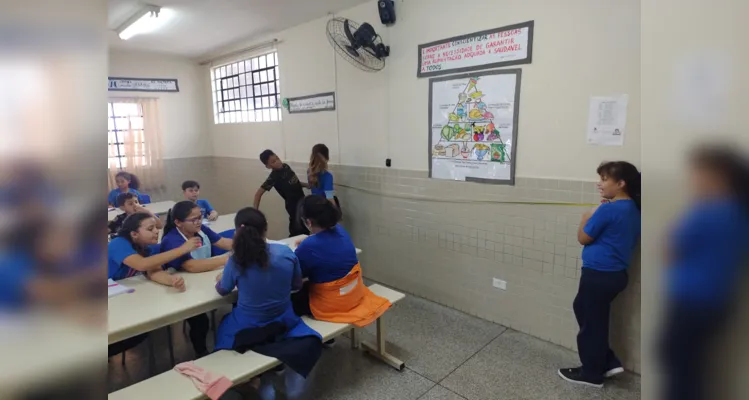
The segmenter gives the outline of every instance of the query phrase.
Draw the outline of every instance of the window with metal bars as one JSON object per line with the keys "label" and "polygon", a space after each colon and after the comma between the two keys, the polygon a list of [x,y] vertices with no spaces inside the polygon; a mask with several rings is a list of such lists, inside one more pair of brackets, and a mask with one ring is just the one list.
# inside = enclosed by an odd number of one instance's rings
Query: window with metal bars
{"label": "window with metal bars", "polygon": [[[145,165],[145,146],[143,122],[143,113],[140,104],[130,102],[126,103],[120,103],[113,101],[108,103],[108,164],[109,168],[120,169],[128,168],[128,155],[137,162],[140,161],[141,165]],[[127,154],[128,150],[134,154]]]}
{"label": "window with metal bars", "polygon": [[280,86],[277,53],[274,52],[225,65],[211,69],[214,116],[215,124],[232,123],[281,121]]}

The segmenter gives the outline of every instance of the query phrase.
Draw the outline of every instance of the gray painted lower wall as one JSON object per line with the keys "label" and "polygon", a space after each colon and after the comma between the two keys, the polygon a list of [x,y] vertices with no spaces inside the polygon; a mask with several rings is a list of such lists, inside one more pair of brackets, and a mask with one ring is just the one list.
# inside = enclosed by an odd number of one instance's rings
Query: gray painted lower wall
{"label": "gray painted lower wall", "polygon": [[[593,182],[527,178],[518,178],[514,187],[428,179],[427,172],[345,166],[333,166],[336,190],[344,211],[344,223],[363,252],[361,262],[367,277],[407,292],[576,350],[577,324],[571,307],[579,282],[581,246],[577,243],[576,233],[580,216],[587,206],[520,204],[504,204],[499,202],[540,202],[597,203],[599,198]],[[252,204],[254,193],[269,173],[258,160],[230,158],[201,158],[165,160],[166,191],[153,199],[181,199],[181,182],[189,178],[201,182],[202,197],[208,199],[220,213],[230,213]],[[640,372],[640,255],[630,271],[630,286],[617,298],[612,312],[611,333],[612,345],[627,369]],[[270,220],[269,238],[287,237],[288,217],[276,192],[265,193],[260,207]],[[507,281],[507,290],[494,289],[491,282],[494,277]],[[306,165],[291,164],[303,181]]]}

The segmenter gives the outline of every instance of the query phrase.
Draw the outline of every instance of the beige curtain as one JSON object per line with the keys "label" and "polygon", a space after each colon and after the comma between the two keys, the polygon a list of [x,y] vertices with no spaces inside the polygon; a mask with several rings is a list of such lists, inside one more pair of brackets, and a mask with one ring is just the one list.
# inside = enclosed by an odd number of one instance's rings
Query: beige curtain
{"label": "beige curtain", "polygon": [[[113,103],[131,103],[138,104],[142,113],[142,121],[138,113],[125,118],[126,123],[124,127],[117,126],[117,130],[125,130],[120,133],[120,139],[123,143],[126,165],[123,170],[136,175],[141,183],[140,191],[150,194],[163,191],[165,186],[165,177],[162,156],[162,146],[158,99],[153,98],[125,99],[109,99]],[[119,170],[116,162],[110,159],[108,170],[109,177],[108,182],[109,189],[116,187],[114,177]],[[115,145],[109,145],[109,156],[118,154]],[[122,119],[117,119],[119,124]]]}

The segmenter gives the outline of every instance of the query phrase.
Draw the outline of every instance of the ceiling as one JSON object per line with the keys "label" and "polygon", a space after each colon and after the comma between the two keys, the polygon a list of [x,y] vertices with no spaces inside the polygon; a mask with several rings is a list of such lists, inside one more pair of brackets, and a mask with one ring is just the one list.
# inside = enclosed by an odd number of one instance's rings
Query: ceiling
{"label": "ceiling", "polygon": [[[279,31],[367,2],[372,0],[143,0],[109,0],[109,44],[111,48],[166,53],[196,58],[244,39]],[[153,33],[136,36],[126,41],[120,40],[114,31],[140,8],[144,4],[151,4],[170,9],[172,15],[166,24]],[[377,7],[373,1],[372,7]]]}

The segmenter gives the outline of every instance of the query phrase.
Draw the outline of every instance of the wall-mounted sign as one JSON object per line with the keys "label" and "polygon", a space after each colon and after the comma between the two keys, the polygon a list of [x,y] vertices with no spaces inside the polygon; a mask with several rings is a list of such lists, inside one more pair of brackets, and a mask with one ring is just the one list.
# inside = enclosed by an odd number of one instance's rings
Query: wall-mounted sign
{"label": "wall-mounted sign", "polygon": [[468,34],[424,44],[419,46],[417,77],[426,77],[491,68],[532,63],[532,51],[534,20],[522,23]]}
{"label": "wall-mounted sign", "polygon": [[336,109],[335,98],[335,92],[330,92],[328,93],[324,93],[307,96],[292,98],[288,98],[288,109],[289,113],[301,113],[325,111],[331,111]]}
{"label": "wall-mounted sign", "polygon": [[131,78],[109,77],[108,82],[108,91],[131,91],[154,92],[179,92],[178,82],[177,79],[158,79],[136,78]]}

